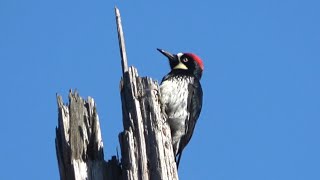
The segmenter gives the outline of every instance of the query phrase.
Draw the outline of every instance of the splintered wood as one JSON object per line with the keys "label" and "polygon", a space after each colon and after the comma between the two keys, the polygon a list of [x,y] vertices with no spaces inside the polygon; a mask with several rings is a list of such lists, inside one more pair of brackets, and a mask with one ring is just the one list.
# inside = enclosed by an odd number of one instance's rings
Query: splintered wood
{"label": "splintered wood", "polygon": [[91,97],[86,101],[81,98],[77,92],[73,93],[70,90],[69,97],[69,104],[64,106],[62,96],[57,96],[58,110],[58,126],[56,129],[56,150],[61,180],[86,180],[84,179],[93,180],[103,180],[120,179],[120,166],[117,159],[113,158],[107,162],[104,160],[103,147],[103,143],[101,135],[100,125],[95,103]]}
{"label": "splintered wood", "polygon": [[176,164],[174,158],[171,142],[171,135],[169,127],[161,114],[161,110],[160,106],[158,84],[150,78],[144,78],[138,77],[137,69],[130,67],[127,73],[125,73],[122,82],[123,86],[121,90],[121,94],[123,114],[123,121],[124,131],[119,136],[122,154],[122,170],[124,179],[133,180],[139,179],[148,180],[173,180],[178,179]]}

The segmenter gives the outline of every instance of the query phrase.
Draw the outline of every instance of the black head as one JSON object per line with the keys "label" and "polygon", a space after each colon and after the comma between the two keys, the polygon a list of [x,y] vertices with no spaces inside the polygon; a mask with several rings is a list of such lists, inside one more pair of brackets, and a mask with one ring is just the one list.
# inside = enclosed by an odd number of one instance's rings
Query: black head
{"label": "black head", "polygon": [[168,57],[171,70],[181,70],[189,72],[199,79],[201,79],[202,73],[204,69],[204,66],[202,60],[196,55],[192,53],[184,53],[172,54],[168,52],[161,49],[156,49],[159,51],[167,57]]}

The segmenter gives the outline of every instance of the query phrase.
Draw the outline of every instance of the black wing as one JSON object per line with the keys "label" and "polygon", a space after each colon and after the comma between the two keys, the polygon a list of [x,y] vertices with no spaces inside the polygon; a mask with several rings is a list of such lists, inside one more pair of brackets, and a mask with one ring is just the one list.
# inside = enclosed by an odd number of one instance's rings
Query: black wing
{"label": "black wing", "polygon": [[186,132],[185,136],[181,139],[179,150],[177,155],[179,155],[177,162],[177,166],[179,166],[179,164],[182,152],[185,147],[189,142],[193,134],[194,129],[199,116],[201,111],[202,107],[203,94],[201,85],[198,79],[195,78],[193,84],[189,84],[188,106],[188,112],[190,112],[188,119],[186,121]]}

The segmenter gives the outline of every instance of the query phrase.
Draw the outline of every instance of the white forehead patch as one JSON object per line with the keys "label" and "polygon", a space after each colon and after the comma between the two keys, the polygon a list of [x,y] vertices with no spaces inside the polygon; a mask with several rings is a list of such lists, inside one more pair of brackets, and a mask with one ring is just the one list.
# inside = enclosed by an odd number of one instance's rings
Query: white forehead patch
{"label": "white forehead patch", "polygon": [[182,53],[177,53],[178,60],[180,61],[180,57],[184,54]]}

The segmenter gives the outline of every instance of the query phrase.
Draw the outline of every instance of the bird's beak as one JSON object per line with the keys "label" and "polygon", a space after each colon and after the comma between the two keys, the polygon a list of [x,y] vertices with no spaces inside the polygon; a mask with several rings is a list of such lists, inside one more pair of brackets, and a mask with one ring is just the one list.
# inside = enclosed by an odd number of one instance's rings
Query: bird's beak
{"label": "bird's beak", "polygon": [[182,69],[186,70],[188,69],[187,66],[180,62],[179,57],[176,55],[170,53],[164,50],[157,48],[157,50],[167,57],[169,60],[169,62],[171,69]]}
{"label": "bird's beak", "polygon": [[164,50],[158,48],[156,49],[168,58],[170,62],[173,62],[177,60],[175,55],[172,54]]}

